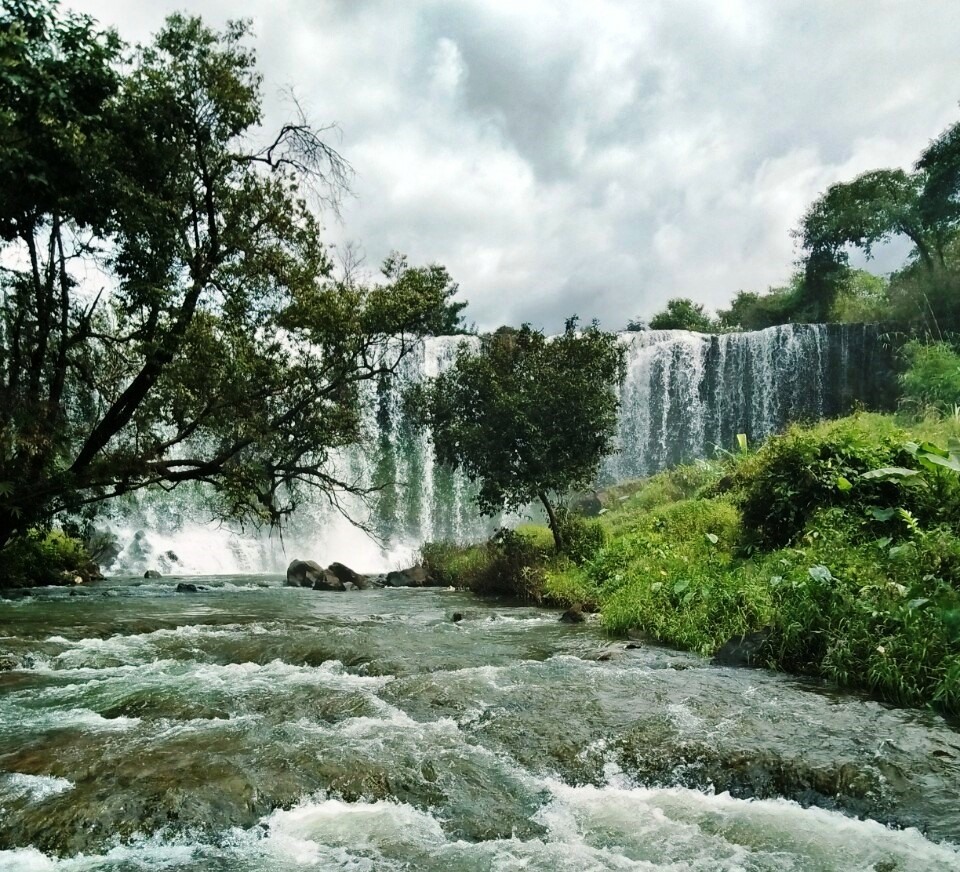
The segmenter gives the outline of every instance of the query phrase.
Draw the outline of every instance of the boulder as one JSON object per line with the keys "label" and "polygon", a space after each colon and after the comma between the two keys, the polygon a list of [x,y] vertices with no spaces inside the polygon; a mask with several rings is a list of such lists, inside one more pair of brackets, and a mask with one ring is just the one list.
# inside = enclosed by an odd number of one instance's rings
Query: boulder
{"label": "boulder", "polygon": [[714,664],[741,667],[749,667],[761,665],[760,654],[770,635],[769,628],[746,634],[740,637],[733,637],[718,649],[713,658]]}
{"label": "boulder", "polygon": [[176,592],[189,593],[197,593],[204,589],[205,589],[193,583],[181,582],[176,585]]}
{"label": "boulder", "polygon": [[426,570],[422,565],[416,565],[407,569],[397,571],[393,571],[387,574],[386,578],[386,582],[389,586],[396,587],[421,587],[428,586],[433,582]]}
{"label": "boulder", "polygon": [[156,570],[147,570],[144,574],[144,579],[157,579],[162,577],[161,573]]}
{"label": "boulder", "polygon": [[344,590],[343,586],[335,576],[327,577],[327,571],[314,561],[306,561],[297,559],[292,561],[287,569],[285,582],[286,586],[304,587],[322,590],[326,589],[333,590]]}
{"label": "boulder", "polygon": [[584,623],[585,619],[581,605],[578,604],[573,606],[563,613],[558,621],[565,623],[574,624]]}
{"label": "boulder", "polygon": [[348,589],[344,583],[334,574],[328,569],[323,569],[320,576],[316,577],[313,582],[312,589],[318,591],[333,591],[342,592]]}
{"label": "boulder", "polygon": [[357,589],[364,590],[368,588],[371,584],[369,577],[358,573],[349,567],[339,562],[334,562],[328,566],[326,571],[333,574],[344,586],[351,585]]}
{"label": "boulder", "polygon": [[451,620],[455,623],[461,622],[464,618],[463,614],[459,612],[454,612],[452,616]]}

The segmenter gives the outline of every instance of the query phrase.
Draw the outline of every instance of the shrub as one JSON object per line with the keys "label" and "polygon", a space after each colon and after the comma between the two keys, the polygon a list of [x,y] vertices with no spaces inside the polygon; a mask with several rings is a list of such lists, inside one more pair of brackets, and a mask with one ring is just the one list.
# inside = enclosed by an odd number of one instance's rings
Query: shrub
{"label": "shrub", "polygon": [[62,584],[79,574],[85,581],[95,574],[96,567],[91,565],[91,560],[82,543],[57,529],[43,530],[32,530],[27,536],[13,540],[0,551],[0,586],[18,587]]}
{"label": "shrub", "polygon": [[859,480],[862,474],[878,468],[904,465],[909,459],[903,447],[904,434],[888,426],[878,427],[863,423],[856,417],[809,428],[794,425],[781,436],[772,437],[756,453],[739,462],[733,473],[733,490],[737,494],[743,514],[747,545],[751,547],[781,547],[796,539],[802,532],[809,518],[818,508],[836,505],[848,506],[862,514],[868,506],[896,506],[900,504],[901,490],[897,482],[877,480],[869,481]]}
{"label": "shrub", "polygon": [[903,393],[902,404],[912,412],[921,416],[932,409],[941,414],[951,415],[960,403],[960,357],[951,345],[945,342],[923,343],[915,340],[906,344],[901,351],[908,368],[899,376]]}

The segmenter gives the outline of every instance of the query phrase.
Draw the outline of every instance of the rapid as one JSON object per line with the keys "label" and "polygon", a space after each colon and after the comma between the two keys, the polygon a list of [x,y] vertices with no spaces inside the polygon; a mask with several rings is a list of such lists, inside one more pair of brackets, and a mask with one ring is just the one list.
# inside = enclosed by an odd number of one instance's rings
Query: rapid
{"label": "rapid", "polygon": [[39,589],[0,600],[0,869],[9,872],[123,872],[130,870],[577,870],[960,870],[960,735],[957,728],[931,712],[897,709],[787,676],[715,666],[694,655],[606,637],[597,622],[563,625],[556,612],[481,600],[459,591],[394,589],[332,594],[283,587],[278,575],[194,577],[199,593],[176,592],[177,579],[114,578],[82,589]]}

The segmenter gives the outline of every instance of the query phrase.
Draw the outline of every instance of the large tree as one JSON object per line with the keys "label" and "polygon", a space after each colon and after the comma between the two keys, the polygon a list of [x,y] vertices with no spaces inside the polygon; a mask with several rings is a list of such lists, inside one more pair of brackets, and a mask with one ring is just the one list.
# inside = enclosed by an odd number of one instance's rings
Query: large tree
{"label": "large tree", "polygon": [[341,490],[362,490],[361,483],[339,479],[331,470],[331,453],[361,437],[360,386],[390,374],[421,332],[429,332],[449,306],[452,284],[397,281],[369,288],[335,281],[316,212],[319,199],[334,203],[346,184],[350,167],[300,115],[269,136],[260,127],[260,80],[243,22],[216,33],[194,17],[172,16],[152,44],[130,51],[84,16],[61,14],[54,0],[7,0],[0,16],[0,497],[0,544],[55,515],[149,486],[169,488],[191,481],[209,484],[216,515],[275,523],[291,511],[307,488],[318,488],[334,499]]}
{"label": "large tree", "polygon": [[561,335],[549,338],[525,324],[520,330],[504,328],[482,337],[478,352],[463,344],[453,365],[412,398],[421,421],[431,427],[436,460],[449,467],[458,468],[479,485],[477,500],[480,510],[487,515],[516,510],[538,500],[546,511],[558,550],[563,549],[563,536],[556,510],[556,496],[591,483],[604,456],[611,452],[620,401],[616,389],[624,377],[624,349],[615,335],[601,331],[595,323],[578,331],[576,319],[570,319]]}

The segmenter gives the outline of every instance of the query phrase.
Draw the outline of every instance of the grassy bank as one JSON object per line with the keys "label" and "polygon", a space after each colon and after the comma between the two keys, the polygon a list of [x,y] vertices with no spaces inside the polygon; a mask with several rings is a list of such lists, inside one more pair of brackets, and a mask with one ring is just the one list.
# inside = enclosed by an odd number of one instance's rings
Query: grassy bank
{"label": "grassy bank", "polygon": [[796,426],[758,448],[613,488],[604,495],[605,511],[597,521],[567,518],[570,554],[556,555],[547,529],[533,526],[498,535],[491,542],[465,548],[442,544],[425,545],[423,559],[447,582],[485,594],[509,595],[553,605],[581,604],[600,611],[604,626],[613,634],[637,630],[662,643],[711,655],[732,638],[755,633],[757,664],[820,677],[905,705],[930,705],[960,715],[960,456],[945,449],[959,434],[956,419],[907,424],[890,416],[862,414],[806,428]]}

